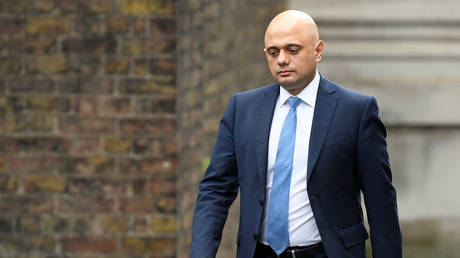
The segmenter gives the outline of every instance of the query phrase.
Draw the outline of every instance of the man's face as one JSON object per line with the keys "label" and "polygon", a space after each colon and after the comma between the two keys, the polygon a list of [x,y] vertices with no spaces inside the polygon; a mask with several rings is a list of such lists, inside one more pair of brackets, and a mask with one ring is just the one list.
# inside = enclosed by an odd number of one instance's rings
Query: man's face
{"label": "man's face", "polygon": [[311,82],[315,76],[317,64],[321,59],[322,56],[323,42],[318,40],[312,25],[299,22],[293,24],[285,24],[282,21],[269,26],[266,33],[265,40],[265,52],[270,71],[273,77],[287,90],[294,94],[298,94],[301,90]]}

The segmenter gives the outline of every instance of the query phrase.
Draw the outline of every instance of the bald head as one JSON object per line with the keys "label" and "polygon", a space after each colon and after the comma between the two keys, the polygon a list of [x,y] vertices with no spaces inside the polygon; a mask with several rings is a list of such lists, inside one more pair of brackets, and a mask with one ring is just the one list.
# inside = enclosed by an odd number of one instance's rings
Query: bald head
{"label": "bald head", "polygon": [[274,17],[268,26],[265,35],[265,51],[267,60],[271,74],[280,84],[284,88],[294,95],[298,94],[302,90],[315,78],[316,74],[317,63],[321,60],[323,51],[324,42],[319,40],[318,29],[312,17],[303,12],[294,10],[289,10],[281,13]]}
{"label": "bald head", "polygon": [[265,43],[267,40],[267,36],[271,36],[272,33],[276,33],[280,31],[280,30],[287,31],[295,30],[302,33],[306,36],[313,42],[317,42],[319,39],[319,35],[317,26],[315,22],[311,16],[304,12],[296,10],[288,10],[280,13],[272,19],[268,26],[266,30],[265,37]]}

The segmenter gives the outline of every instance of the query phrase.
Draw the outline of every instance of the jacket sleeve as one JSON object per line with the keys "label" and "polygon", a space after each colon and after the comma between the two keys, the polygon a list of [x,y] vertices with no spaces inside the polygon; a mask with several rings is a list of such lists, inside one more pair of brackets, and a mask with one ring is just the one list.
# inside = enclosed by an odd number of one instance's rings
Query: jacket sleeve
{"label": "jacket sleeve", "polygon": [[373,258],[402,258],[402,236],[398,216],[396,197],[396,191],[392,183],[392,177],[387,150],[386,139],[386,130],[379,116],[378,106],[376,100],[372,97],[364,104],[360,125],[358,143],[357,172],[364,198],[370,229]]}
{"label": "jacket sleeve", "polygon": [[231,99],[220,123],[219,131],[213,153],[208,167],[203,178],[200,183],[198,195],[195,208],[192,229],[191,258],[215,257],[218,248],[221,240],[223,227],[227,218],[229,208],[237,195],[239,186],[234,145],[234,122],[236,94]]}

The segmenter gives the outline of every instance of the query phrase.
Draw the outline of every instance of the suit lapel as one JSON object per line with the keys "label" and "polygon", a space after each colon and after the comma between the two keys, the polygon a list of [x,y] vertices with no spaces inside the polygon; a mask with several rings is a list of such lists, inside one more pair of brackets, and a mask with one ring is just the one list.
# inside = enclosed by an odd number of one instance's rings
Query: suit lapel
{"label": "suit lapel", "polygon": [[338,98],[335,93],[335,89],[332,88],[328,80],[321,76],[320,83],[318,90],[317,97],[311,131],[309,145],[308,165],[307,170],[307,182],[308,182],[315,166],[325,139],[327,135],[331,122],[335,112]]}
{"label": "suit lapel", "polygon": [[260,95],[257,101],[256,117],[254,121],[256,123],[255,126],[256,148],[257,166],[259,179],[263,186],[267,185],[266,184],[266,178],[268,154],[268,148],[269,136],[271,128],[272,119],[277,98],[279,94],[279,84],[274,84],[269,87],[267,91]]}

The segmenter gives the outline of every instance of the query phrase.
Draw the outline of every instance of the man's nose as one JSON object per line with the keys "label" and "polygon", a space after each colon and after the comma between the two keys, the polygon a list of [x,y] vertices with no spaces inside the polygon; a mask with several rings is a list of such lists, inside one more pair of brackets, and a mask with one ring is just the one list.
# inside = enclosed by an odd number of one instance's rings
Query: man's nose
{"label": "man's nose", "polygon": [[278,54],[278,58],[277,60],[279,65],[282,66],[289,64],[289,55],[284,51],[280,51],[279,56]]}

